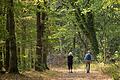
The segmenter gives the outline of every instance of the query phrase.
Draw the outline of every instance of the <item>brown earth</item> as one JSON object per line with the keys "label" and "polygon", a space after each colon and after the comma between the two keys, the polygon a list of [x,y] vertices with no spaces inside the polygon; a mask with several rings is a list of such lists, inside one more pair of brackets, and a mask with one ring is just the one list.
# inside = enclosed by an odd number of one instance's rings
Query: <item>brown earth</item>
{"label": "brown earth", "polygon": [[95,70],[93,70],[89,73],[85,73],[85,69],[75,69],[74,68],[73,73],[69,73],[67,69],[65,68],[51,68],[53,69],[43,72],[39,72],[32,70],[23,72],[20,74],[11,74],[5,73],[7,74],[0,75],[0,80],[113,80],[108,76],[99,71]]}
{"label": "brown earth", "polygon": [[92,71],[89,73],[85,73],[85,70],[81,69],[77,69],[73,70],[73,73],[69,73],[68,70],[63,69],[59,69],[58,68],[54,69],[51,70],[55,71],[60,72],[60,75],[56,76],[58,77],[54,77],[50,79],[47,80],[112,80],[110,77],[98,71]]}

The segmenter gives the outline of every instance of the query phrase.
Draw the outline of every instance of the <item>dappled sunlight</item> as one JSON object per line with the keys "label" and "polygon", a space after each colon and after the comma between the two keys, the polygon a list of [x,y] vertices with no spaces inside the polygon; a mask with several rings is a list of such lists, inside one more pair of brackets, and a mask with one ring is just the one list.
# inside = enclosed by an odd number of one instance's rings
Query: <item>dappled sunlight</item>
{"label": "dappled sunlight", "polygon": [[90,73],[86,73],[85,68],[84,69],[85,65],[83,63],[82,65],[78,65],[78,68],[73,69],[73,73],[69,73],[66,67],[57,67],[53,68],[55,67],[50,68],[50,70],[47,70],[43,72],[39,72],[32,69],[28,71],[23,72],[20,74],[9,74],[7,73],[1,76],[1,80],[112,80],[109,76],[103,73],[98,69],[96,69],[98,65],[99,64],[93,64],[91,65],[91,69]]}
{"label": "dappled sunlight", "polygon": [[55,78],[50,80],[112,80],[110,77],[104,74],[98,70],[94,69],[97,67],[93,67],[94,65],[93,63],[92,65],[92,69],[90,73],[86,73],[84,67],[83,69],[84,64],[83,66],[82,64],[82,68],[77,69],[73,69],[73,73],[69,73],[67,69],[63,68],[53,68],[50,70],[60,72],[63,74],[58,74],[60,75]]}
{"label": "dappled sunlight", "polygon": [[116,80],[120,80],[120,26],[119,28],[120,22],[120,0],[0,0],[0,80],[112,80],[112,79]]}

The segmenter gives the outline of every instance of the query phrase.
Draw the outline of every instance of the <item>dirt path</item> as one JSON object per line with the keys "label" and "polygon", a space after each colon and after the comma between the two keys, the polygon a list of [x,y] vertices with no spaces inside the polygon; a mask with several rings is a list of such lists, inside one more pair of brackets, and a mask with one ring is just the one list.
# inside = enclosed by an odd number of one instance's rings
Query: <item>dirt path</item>
{"label": "dirt path", "polygon": [[54,77],[50,79],[47,80],[113,80],[111,78],[106,75],[101,73],[98,71],[91,71],[91,73],[85,73],[85,70],[81,69],[79,69],[73,70],[73,73],[70,73],[65,69],[54,68],[53,70],[52,68],[52,71],[56,71],[60,73],[61,74],[56,77]]}
{"label": "dirt path", "polygon": [[82,68],[78,69],[74,69],[73,72],[74,73],[69,73],[67,69],[65,68],[50,68],[52,69],[42,72],[35,71],[33,70],[23,72],[25,73],[17,74],[5,74],[1,76],[0,74],[0,80],[112,80],[110,77],[96,70],[93,70],[89,73],[85,73],[85,70]]}

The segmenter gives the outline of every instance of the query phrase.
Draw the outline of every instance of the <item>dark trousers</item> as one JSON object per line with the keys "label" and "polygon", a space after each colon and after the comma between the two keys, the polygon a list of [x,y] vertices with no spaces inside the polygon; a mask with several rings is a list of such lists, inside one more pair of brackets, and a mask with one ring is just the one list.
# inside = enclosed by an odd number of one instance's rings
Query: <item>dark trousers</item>
{"label": "dark trousers", "polygon": [[68,69],[72,71],[72,64],[70,63],[68,63]]}
{"label": "dark trousers", "polygon": [[90,62],[86,62],[86,70],[88,74],[90,71]]}

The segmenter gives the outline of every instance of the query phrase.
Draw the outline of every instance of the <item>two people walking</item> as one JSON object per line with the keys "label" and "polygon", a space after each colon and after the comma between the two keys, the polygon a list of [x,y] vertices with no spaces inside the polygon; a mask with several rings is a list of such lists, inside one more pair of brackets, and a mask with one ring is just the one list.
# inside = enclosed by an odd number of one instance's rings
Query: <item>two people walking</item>
{"label": "two people walking", "polygon": [[[90,51],[88,50],[85,54],[84,59],[86,66],[86,72],[89,73],[90,73],[90,64],[92,59],[92,55]],[[73,56],[72,52],[69,52],[68,57],[67,55],[67,59],[68,69],[71,74],[72,72],[72,70],[73,66],[72,68],[73,64]]]}

